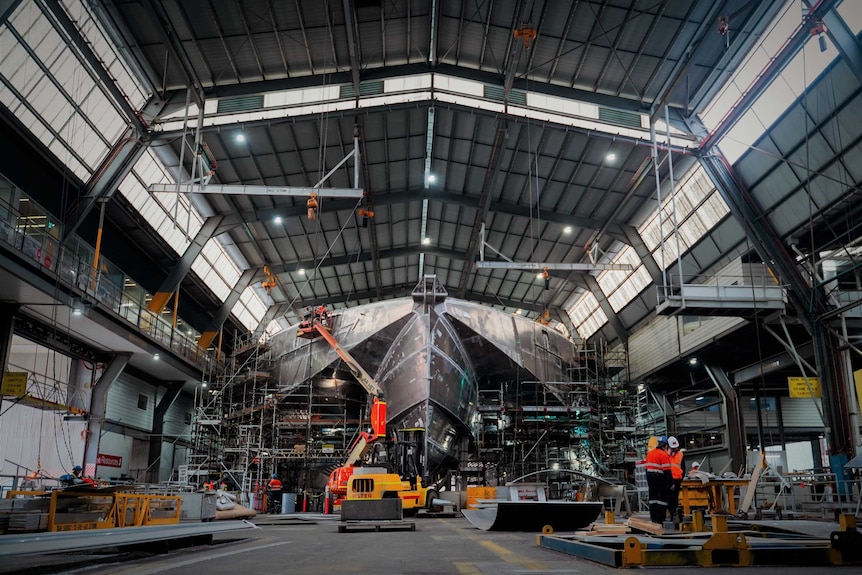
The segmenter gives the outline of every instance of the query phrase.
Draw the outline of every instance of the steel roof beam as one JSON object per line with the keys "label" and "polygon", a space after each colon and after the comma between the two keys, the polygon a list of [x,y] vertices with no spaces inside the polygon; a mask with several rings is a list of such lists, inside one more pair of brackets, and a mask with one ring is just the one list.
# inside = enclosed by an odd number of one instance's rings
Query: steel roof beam
{"label": "steel roof beam", "polygon": [[348,52],[350,63],[351,82],[354,89],[355,98],[358,102],[360,95],[360,69],[357,40],[358,34],[354,17],[354,8],[352,0],[343,0],[343,5]]}
{"label": "steel roof beam", "polygon": [[203,349],[208,349],[220,329],[229,316],[233,308],[238,301],[241,294],[255,279],[260,277],[260,271],[252,268],[244,270],[237,282],[233,287],[228,297],[219,308],[209,325],[202,333],[198,343],[199,347]]}
{"label": "steel roof beam", "polygon": [[606,316],[609,324],[621,342],[627,343],[628,339],[628,331],[609,302],[597,280],[592,274],[586,273],[582,273],[581,278],[586,287],[594,296],[603,312]]}
{"label": "steel roof beam", "polygon": [[[561,85],[538,82],[524,78],[515,78],[512,83],[512,89],[559,97],[618,110],[649,114],[649,106],[633,99],[593,92]],[[361,81],[374,80],[384,80],[397,77],[435,73],[457,78],[474,81],[493,86],[504,87],[500,74],[442,63],[430,69],[424,64],[409,64],[361,70],[360,75]],[[301,76],[301,77],[278,79],[207,87],[203,92],[206,98],[225,98],[259,94],[320,86],[320,78],[316,76]],[[328,75],[330,85],[352,84],[352,72],[337,72]],[[181,92],[180,98],[184,99],[186,90],[170,90],[163,95],[169,100],[175,92]]]}
{"label": "steel roof beam", "polygon": [[[324,260],[316,262],[315,260],[301,261],[270,265],[269,268],[272,273],[277,274],[294,272],[300,269],[306,270],[306,275],[310,275],[317,265],[319,269],[342,265],[372,261],[374,257],[372,253],[366,251],[358,254],[349,254],[338,256],[329,256]],[[465,252],[419,245],[382,250],[379,254],[380,258],[386,259],[398,257],[407,257],[421,253],[458,260],[464,259]]]}
{"label": "steel roof beam", "polygon": [[187,247],[180,259],[174,264],[168,275],[162,282],[147,307],[152,313],[160,314],[170,298],[179,288],[183,279],[191,268],[193,263],[201,253],[206,243],[215,236],[225,216],[217,215],[206,219],[194,238]]}
{"label": "steel roof beam", "polygon": [[133,127],[129,127],[100,164],[89,181],[85,184],[83,196],[77,204],[68,213],[64,221],[63,240],[71,238],[99,201],[104,198],[110,198],[123,180],[131,171],[146,149],[146,145],[140,134]]}

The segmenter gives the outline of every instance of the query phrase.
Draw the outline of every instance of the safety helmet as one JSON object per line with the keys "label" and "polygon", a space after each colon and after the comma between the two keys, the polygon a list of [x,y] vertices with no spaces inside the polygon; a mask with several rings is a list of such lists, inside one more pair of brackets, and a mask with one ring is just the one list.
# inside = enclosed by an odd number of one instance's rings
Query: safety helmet
{"label": "safety helmet", "polygon": [[667,445],[668,443],[668,438],[664,435],[663,435],[659,437],[658,442],[659,445]]}
{"label": "safety helmet", "polygon": [[73,471],[82,471],[82,467],[79,465],[77,465],[73,467]]}
{"label": "safety helmet", "polygon": [[278,479],[278,475],[274,473],[274,474],[271,475],[271,478],[274,479]]}
{"label": "safety helmet", "polygon": [[678,449],[680,444],[677,438],[673,436],[671,436],[667,438],[667,440],[668,446],[672,449]]}

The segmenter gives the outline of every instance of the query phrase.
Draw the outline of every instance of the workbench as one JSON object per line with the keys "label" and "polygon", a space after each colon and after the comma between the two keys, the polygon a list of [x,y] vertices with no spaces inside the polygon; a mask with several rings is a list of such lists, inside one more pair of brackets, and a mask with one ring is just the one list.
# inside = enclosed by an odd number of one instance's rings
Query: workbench
{"label": "workbench", "polygon": [[749,479],[723,479],[715,478],[705,484],[698,480],[683,480],[679,496],[679,503],[683,508],[684,514],[689,515],[692,508],[706,508],[710,514],[723,511],[723,501],[727,502],[727,513],[735,516],[738,492],[740,488],[749,484]]}

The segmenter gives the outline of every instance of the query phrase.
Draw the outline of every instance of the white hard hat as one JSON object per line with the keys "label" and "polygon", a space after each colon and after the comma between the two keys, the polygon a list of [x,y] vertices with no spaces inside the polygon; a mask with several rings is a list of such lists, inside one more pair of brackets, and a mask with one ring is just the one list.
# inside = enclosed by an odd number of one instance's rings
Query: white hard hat
{"label": "white hard hat", "polygon": [[668,437],[668,445],[671,449],[675,449],[679,448],[679,442],[677,438],[673,436],[669,436],[671,437]]}

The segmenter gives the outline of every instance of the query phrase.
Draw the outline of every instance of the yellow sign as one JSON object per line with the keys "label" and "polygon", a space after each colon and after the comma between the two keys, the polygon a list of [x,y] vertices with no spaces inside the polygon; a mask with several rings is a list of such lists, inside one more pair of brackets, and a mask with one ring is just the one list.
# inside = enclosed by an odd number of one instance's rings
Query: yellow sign
{"label": "yellow sign", "polygon": [[802,377],[788,377],[789,395],[792,398],[821,398],[821,392],[820,377],[808,377],[806,382],[806,378]]}
{"label": "yellow sign", "polygon": [[2,380],[2,385],[0,385],[0,395],[5,395],[23,397],[26,393],[26,387],[29,373],[25,372],[4,372]]}

